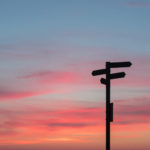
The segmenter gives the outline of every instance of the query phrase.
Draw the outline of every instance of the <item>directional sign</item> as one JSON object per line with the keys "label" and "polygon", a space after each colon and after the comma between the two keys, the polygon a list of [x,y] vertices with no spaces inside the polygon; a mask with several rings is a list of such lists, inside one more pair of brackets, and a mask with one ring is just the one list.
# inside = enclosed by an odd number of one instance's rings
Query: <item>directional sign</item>
{"label": "directional sign", "polygon": [[106,79],[102,78],[101,79],[100,81],[101,83],[106,85],[107,84]]}
{"label": "directional sign", "polygon": [[113,103],[111,103],[110,98],[111,83],[111,79],[116,79],[125,77],[126,74],[124,72],[112,73],[111,75],[111,68],[129,67],[132,65],[131,62],[127,61],[128,62],[106,62],[106,69],[96,70],[95,69],[92,73],[93,76],[101,75],[105,74],[106,76],[106,80],[105,78],[101,78],[100,82],[106,86],[106,150],[110,150],[110,123],[113,122]]}
{"label": "directional sign", "polygon": [[110,62],[109,66],[111,67],[109,68],[116,68],[125,67],[129,67],[133,64],[130,62]]}
{"label": "directional sign", "polygon": [[121,78],[125,77],[125,73],[124,72],[120,72],[118,73],[110,74],[110,79],[114,79]]}
{"label": "directional sign", "polygon": [[92,73],[93,76],[102,75],[102,74],[106,74],[106,69],[103,69],[99,70],[94,70]]}

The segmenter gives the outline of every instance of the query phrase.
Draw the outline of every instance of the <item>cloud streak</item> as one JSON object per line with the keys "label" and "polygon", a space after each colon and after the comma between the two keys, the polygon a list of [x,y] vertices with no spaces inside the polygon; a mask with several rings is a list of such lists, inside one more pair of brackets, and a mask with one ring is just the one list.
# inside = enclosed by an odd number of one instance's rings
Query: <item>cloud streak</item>
{"label": "cloud streak", "polygon": [[150,7],[150,3],[146,2],[139,1],[138,3],[138,1],[136,2],[131,1],[131,2],[126,3],[126,5],[130,7],[141,8]]}
{"label": "cloud streak", "polygon": [[35,79],[39,82],[43,84],[49,83],[54,84],[54,83],[57,84],[69,84],[74,83],[76,82],[78,78],[76,74],[72,72],[62,71],[37,71],[39,72],[34,72],[30,74],[17,77],[20,79]]}
{"label": "cloud streak", "polygon": [[47,91],[25,91],[17,90],[19,91],[11,90],[6,90],[2,88],[0,90],[0,101],[7,100],[12,100],[25,98],[35,96],[42,95],[50,93],[55,93],[55,92],[51,90]]}
{"label": "cloud streak", "polygon": [[[8,109],[0,109],[0,117],[1,121],[0,126],[0,134],[7,138],[12,138],[14,141],[16,137],[23,137],[23,139],[27,139],[27,138],[31,137],[34,143],[39,138],[42,143],[46,141],[43,139],[49,139],[57,137],[59,140],[61,137],[74,138],[70,135],[76,135],[77,131],[79,133],[78,138],[84,140],[85,136],[81,136],[87,134],[92,135],[91,139],[92,138],[99,133],[98,135],[104,135],[105,127],[105,106],[103,103],[102,107],[94,107],[90,108],[86,107],[79,108],[75,108],[64,110],[55,110],[40,108],[33,106],[22,106],[22,108],[14,110]],[[150,106],[149,97],[142,97],[142,98],[127,100],[118,100],[114,101],[114,121],[113,126],[115,133],[121,133],[127,130],[131,130],[132,133],[132,128],[137,132],[138,128],[134,129],[140,125],[145,126],[145,130],[147,130],[147,127],[150,123]],[[27,144],[26,140],[21,141]],[[126,134],[124,138],[129,138]],[[15,142],[19,142],[17,139]],[[119,129],[117,128],[119,125]]]}

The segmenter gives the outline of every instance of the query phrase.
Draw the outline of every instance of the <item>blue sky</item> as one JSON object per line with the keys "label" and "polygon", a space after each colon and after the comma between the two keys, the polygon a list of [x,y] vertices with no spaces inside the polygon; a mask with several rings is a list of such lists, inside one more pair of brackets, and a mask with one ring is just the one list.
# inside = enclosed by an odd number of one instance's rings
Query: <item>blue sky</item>
{"label": "blue sky", "polygon": [[149,101],[150,83],[150,59],[150,29],[149,31],[150,21],[149,17],[150,11],[150,1],[118,0],[111,1],[105,0],[7,0],[0,0],[0,93],[0,117],[1,121],[0,127],[0,142],[1,140],[0,149],[11,150],[17,146],[26,149],[26,146],[33,147],[37,144],[46,148],[54,144],[56,150],[60,149],[60,143],[64,145],[64,149],[77,144],[78,149],[88,148],[89,150],[95,147],[95,150],[104,148],[105,124],[104,114],[105,98],[105,87],[99,84],[99,77],[93,78],[90,73],[95,69],[104,68],[106,61],[132,61],[132,68],[115,69],[111,72],[125,71],[127,75],[125,79],[112,81],[112,100],[115,104],[115,114],[116,122],[114,123],[112,131],[114,150],[121,149],[124,142],[128,143],[126,147],[128,149],[133,148],[134,142],[131,144],[131,138],[136,137],[137,146],[134,150],[141,150],[144,146],[144,150],[148,150],[150,146],[146,139],[149,139],[149,111],[150,105]]}

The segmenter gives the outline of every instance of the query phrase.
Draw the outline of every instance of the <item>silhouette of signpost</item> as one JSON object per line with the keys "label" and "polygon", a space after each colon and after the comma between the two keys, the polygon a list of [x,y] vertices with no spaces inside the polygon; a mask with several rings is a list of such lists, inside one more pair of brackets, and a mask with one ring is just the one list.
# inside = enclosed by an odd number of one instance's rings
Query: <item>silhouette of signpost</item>
{"label": "silhouette of signpost", "polygon": [[96,76],[106,74],[106,79],[102,78],[100,79],[102,80],[100,80],[102,84],[106,85],[106,150],[110,150],[110,122],[113,122],[113,103],[110,103],[110,80],[113,79],[124,78],[126,74],[123,72],[115,73],[111,74],[111,68],[117,68],[126,67],[130,67],[132,65],[131,62],[106,62],[106,69],[96,70],[95,69],[92,73],[93,76]]}

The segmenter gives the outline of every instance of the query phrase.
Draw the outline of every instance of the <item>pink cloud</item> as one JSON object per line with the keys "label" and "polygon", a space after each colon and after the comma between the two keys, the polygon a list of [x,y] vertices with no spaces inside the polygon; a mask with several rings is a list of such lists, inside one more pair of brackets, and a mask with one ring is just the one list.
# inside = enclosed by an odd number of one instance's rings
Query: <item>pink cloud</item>
{"label": "pink cloud", "polygon": [[[27,82],[32,82],[32,86],[33,85],[37,86],[37,84],[41,86],[47,85],[51,86],[60,84],[67,85],[75,84],[76,85],[81,85],[85,86],[86,85],[90,86],[95,85],[98,83],[97,79],[101,78],[101,76],[97,77],[92,77],[91,72],[96,69],[101,69],[105,68],[105,62],[104,60],[94,59],[96,60],[82,61],[78,61],[77,63],[73,63],[66,66],[65,65],[65,70],[57,71],[49,70],[41,70],[29,73],[25,75],[18,76],[17,78]],[[150,63],[149,58],[148,56],[142,56],[133,59],[132,62],[133,65],[129,68],[116,69],[114,68],[111,70],[112,72],[125,71],[126,75],[124,79],[112,80],[113,85],[116,86],[120,86],[120,85],[133,87],[142,86],[142,87],[146,86],[150,86],[150,79],[148,75],[150,70],[150,68],[148,64]],[[115,61],[115,60],[119,61],[123,61],[125,57],[121,57],[119,54],[119,58],[117,58],[110,61]],[[114,55],[114,54],[115,53],[111,54]],[[68,70],[70,71],[66,71],[66,70]]]}
{"label": "pink cloud", "polygon": [[99,122],[99,119],[96,119],[103,115],[98,113],[103,112],[104,112],[104,108],[85,108],[70,110],[57,110],[55,111],[47,110],[36,108],[34,109],[32,106],[32,111],[30,108],[26,109],[18,110],[19,111],[2,110],[0,111],[1,115],[6,117],[11,115],[11,118],[17,118],[15,119],[11,119],[8,121],[4,121],[2,126],[2,124],[1,123],[1,127],[18,127],[22,126],[37,125],[42,126],[44,125],[48,127],[77,127],[92,126],[98,122]]}
{"label": "pink cloud", "polygon": [[0,98],[3,99],[10,99],[23,98],[33,96],[37,94],[33,92],[28,91],[30,92],[23,92],[17,91],[19,92],[15,91],[2,91],[1,89],[0,94]]}
{"label": "pink cloud", "polygon": [[51,84],[49,83],[54,84],[68,84],[75,83],[78,79],[77,75],[76,74],[72,72],[62,71],[38,71],[40,72],[35,72],[30,74],[18,77],[18,78],[23,79],[35,79],[36,81],[41,83],[42,84],[48,84],[46,83]]}
{"label": "pink cloud", "polygon": [[115,117],[116,119],[115,124],[129,124],[146,123],[150,123],[150,104],[149,97],[144,97],[140,98],[128,100],[126,100],[114,101],[115,110],[114,108]]}
{"label": "pink cloud", "polygon": [[[63,137],[72,138],[76,137],[79,139],[86,141],[91,138],[83,135],[89,134],[92,138],[96,138],[96,134],[100,138],[104,138],[105,130],[105,106],[103,105],[102,107],[98,107],[88,108],[84,107],[80,108],[75,107],[75,108],[64,110],[55,110],[40,108],[33,106],[22,106],[23,108],[18,109],[14,110],[2,109],[0,111],[1,116],[0,117],[1,120],[0,127],[2,130],[0,134],[7,138],[2,142],[4,143],[9,139],[15,140],[16,137],[17,139],[21,136],[24,140],[22,142],[26,142],[26,139],[32,138],[33,142],[40,139],[42,140],[41,143],[45,142],[44,139],[48,139],[56,137],[55,139]],[[137,132],[139,127],[142,126],[146,128],[142,131],[145,131],[149,128],[147,127],[150,123],[150,104],[148,100],[149,98],[143,97],[143,98],[127,100],[120,100],[114,101],[114,106],[115,110],[114,115],[114,121],[112,124],[112,128],[113,128],[112,132],[119,133],[119,135],[115,135],[115,139],[121,136],[127,139],[131,136],[132,137],[133,132]],[[130,134],[122,134],[125,132],[130,132]],[[78,132],[78,136],[71,136],[77,134]]]}
{"label": "pink cloud", "polygon": [[30,97],[35,96],[42,95],[50,93],[54,93],[55,92],[51,90],[47,91],[20,91],[22,90],[18,91],[10,90],[6,90],[1,88],[0,91],[0,101],[6,100],[19,99]]}
{"label": "pink cloud", "polygon": [[[5,127],[7,128],[14,127],[14,128],[30,126],[37,126],[47,128],[76,128],[80,127],[80,128],[96,126],[100,126],[105,124],[105,108],[103,104],[103,107],[87,108],[74,108],[66,110],[46,110],[41,108],[37,108],[32,106],[32,108],[23,108],[20,110],[7,110],[1,109],[0,112],[1,115],[7,117],[5,118],[10,118],[10,114],[11,115],[11,119],[6,121],[4,119],[2,122],[1,127]],[[122,100],[114,101],[114,124],[122,124],[120,125],[129,124],[146,123],[150,123],[150,104],[148,100],[148,98],[143,98],[127,100]]]}

